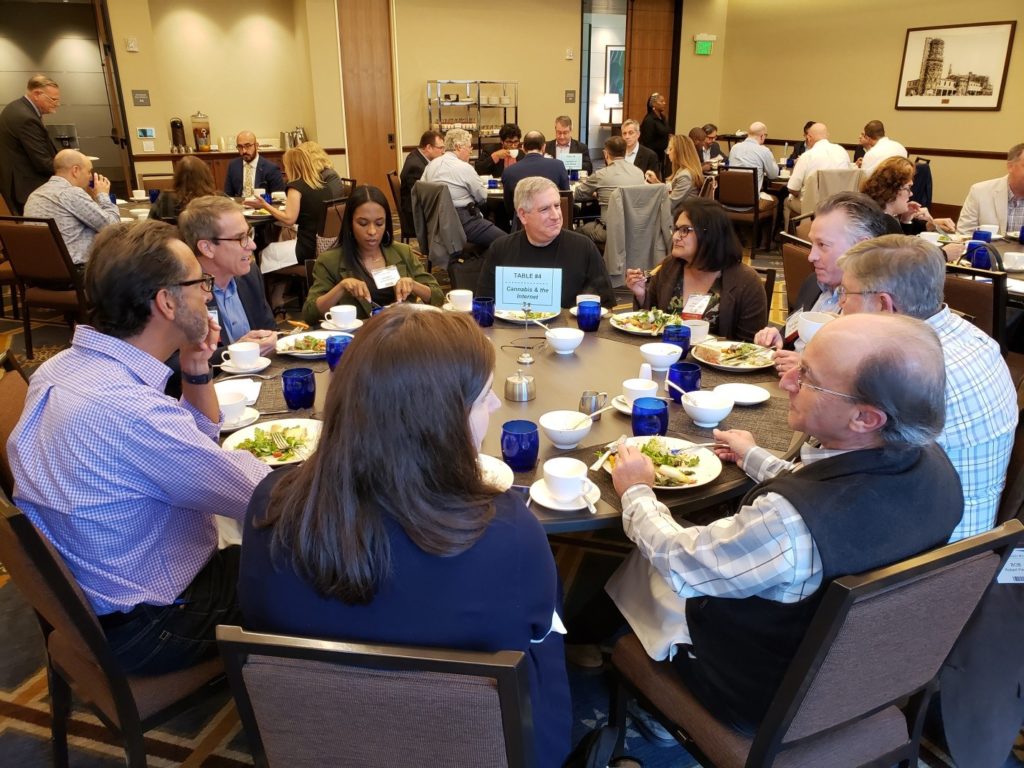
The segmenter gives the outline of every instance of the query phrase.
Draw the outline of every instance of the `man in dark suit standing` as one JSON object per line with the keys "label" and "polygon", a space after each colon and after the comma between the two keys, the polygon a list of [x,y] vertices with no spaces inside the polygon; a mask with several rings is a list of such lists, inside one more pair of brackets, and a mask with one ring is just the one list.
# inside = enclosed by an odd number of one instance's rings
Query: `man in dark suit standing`
{"label": "man in dark suit standing", "polygon": [[640,131],[640,124],[635,119],[629,119],[623,122],[621,130],[621,136],[625,143],[626,151],[625,158],[626,162],[633,165],[641,170],[644,175],[650,169],[661,181],[662,175],[661,161],[653,151],[639,143]]}
{"label": "man in dark suit standing", "polygon": [[271,193],[285,191],[285,181],[279,167],[274,163],[260,156],[258,143],[254,133],[250,131],[241,131],[236,138],[236,148],[241,156],[229,163],[224,191],[230,197],[251,197],[253,189],[262,188]]}
{"label": "man in dark suit standing", "polygon": [[564,114],[555,119],[555,139],[547,142],[544,149],[545,154],[559,160],[563,154],[578,153],[582,155],[582,170],[586,171],[588,175],[593,172],[593,165],[588,148],[572,137],[572,118]]}
{"label": "man in dark suit standing", "polygon": [[33,191],[47,181],[53,173],[53,160],[56,150],[41,119],[42,115],[55,113],[60,105],[60,92],[58,84],[45,75],[37,74],[28,81],[25,95],[7,105],[0,114],[0,193],[16,215],[22,215],[25,202]]}
{"label": "man in dark suit standing", "polygon": [[562,191],[568,191],[570,187],[568,172],[562,162],[543,155],[545,136],[538,131],[529,131],[523,141],[524,156],[514,165],[505,170],[502,176],[502,183],[505,208],[510,217],[515,214],[514,195],[517,184],[526,177],[537,176],[549,179]]}
{"label": "man in dark suit standing", "polygon": [[[408,154],[400,174],[400,221],[405,222],[412,222],[413,218],[411,197],[412,189],[415,183],[421,179],[424,170],[429,162],[444,153],[444,138],[438,131],[428,130],[422,134],[418,147]],[[406,233],[402,232],[403,236],[407,234],[415,237],[415,232]]]}

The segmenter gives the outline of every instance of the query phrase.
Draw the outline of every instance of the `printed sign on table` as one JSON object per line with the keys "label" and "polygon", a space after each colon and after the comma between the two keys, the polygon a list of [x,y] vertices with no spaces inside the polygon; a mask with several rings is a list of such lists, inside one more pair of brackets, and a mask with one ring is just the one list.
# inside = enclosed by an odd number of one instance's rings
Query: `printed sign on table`
{"label": "printed sign on table", "polygon": [[556,268],[504,267],[500,266],[495,269],[496,310],[522,310],[524,303],[529,303],[532,312],[561,312],[561,291],[562,269]]}

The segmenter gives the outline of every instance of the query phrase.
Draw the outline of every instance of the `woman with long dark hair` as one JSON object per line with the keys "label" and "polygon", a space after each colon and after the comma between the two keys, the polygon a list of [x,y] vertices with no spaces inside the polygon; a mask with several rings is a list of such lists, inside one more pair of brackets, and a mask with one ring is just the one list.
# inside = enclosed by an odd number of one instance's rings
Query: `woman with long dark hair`
{"label": "woman with long dark hair", "polygon": [[175,219],[192,199],[221,193],[215,186],[213,175],[208,164],[196,157],[187,155],[177,162],[174,169],[173,189],[161,192],[149,214],[149,219]]}
{"label": "woman with long dark hair", "polygon": [[689,197],[683,200],[673,231],[671,252],[648,281],[641,269],[627,269],[625,278],[639,308],[647,309],[658,307],[665,311],[682,310],[692,298],[694,302],[683,315],[709,320],[711,333],[731,340],[750,341],[767,322],[768,306],[763,285],[756,271],[742,263],[742,250],[731,223],[720,204],[711,200]]}
{"label": "woman with long dark hair", "polygon": [[364,319],[371,314],[372,302],[382,306],[399,301],[420,301],[440,307],[444,302],[444,294],[434,278],[424,267],[408,245],[394,241],[392,215],[386,198],[380,189],[367,184],[356,188],[347,202],[340,232],[340,247],[326,251],[318,257],[313,273],[313,282],[304,305],[304,319],[311,324],[317,323],[333,305],[354,304],[357,308],[357,316]]}
{"label": "woman with long dark hair", "polygon": [[419,311],[395,306],[373,317],[357,334],[331,378],[318,449],[295,470],[275,472],[257,487],[246,516],[239,581],[240,604],[246,628],[332,639],[490,651],[518,650],[528,654],[537,766],[560,766],[569,749],[571,715],[562,636],[556,631],[560,584],[546,536],[538,521],[514,494],[498,491],[482,475],[476,458],[492,414],[501,404],[492,390],[495,349],[468,315]]}

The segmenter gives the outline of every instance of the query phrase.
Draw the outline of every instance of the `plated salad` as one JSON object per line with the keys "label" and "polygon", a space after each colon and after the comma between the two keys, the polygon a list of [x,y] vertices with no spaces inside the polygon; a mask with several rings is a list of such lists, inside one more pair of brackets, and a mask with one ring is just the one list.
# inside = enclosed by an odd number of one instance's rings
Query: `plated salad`
{"label": "plated salad", "polygon": [[682,323],[682,319],[679,315],[665,312],[656,307],[652,309],[614,315],[611,320],[613,325],[623,330],[647,333],[654,335],[660,334],[666,325],[678,325]]}
{"label": "plated salad", "polygon": [[[256,428],[252,437],[241,441],[233,447],[242,450],[246,450],[256,457],[262,460],[272,459],[276,461],[283,462],[302,457],[308,452],[308,442],[310,435],[305,427],[284,427],[274,424],[267,430]],[[278,447],[271,434],[282,434],[287,447]]]}
{"label": "plated salad", "polygon": [[[676,449],[669,448],[664,441],[657,437],[653,437],[640,447],[641,452],[652,460],[655,468],[656,486],[675,487],[697,484],[695,469],[700,463],[701,459],[698,452],[684,448]],[[615,464],[616,456],[612,455],[607,460],[608,470],[613,469]]]}

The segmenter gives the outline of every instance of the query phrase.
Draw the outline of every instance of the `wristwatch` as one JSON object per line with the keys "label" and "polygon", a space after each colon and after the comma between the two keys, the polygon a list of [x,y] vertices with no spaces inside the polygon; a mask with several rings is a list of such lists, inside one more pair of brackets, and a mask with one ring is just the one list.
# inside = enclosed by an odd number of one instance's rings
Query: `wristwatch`
{"label": "wristwatch", "polygon": [[193,375],[182,372],[182,379],[190,384],[197,385],[209,384],[211,380],[211,374],[209,368],[205,373]]}

